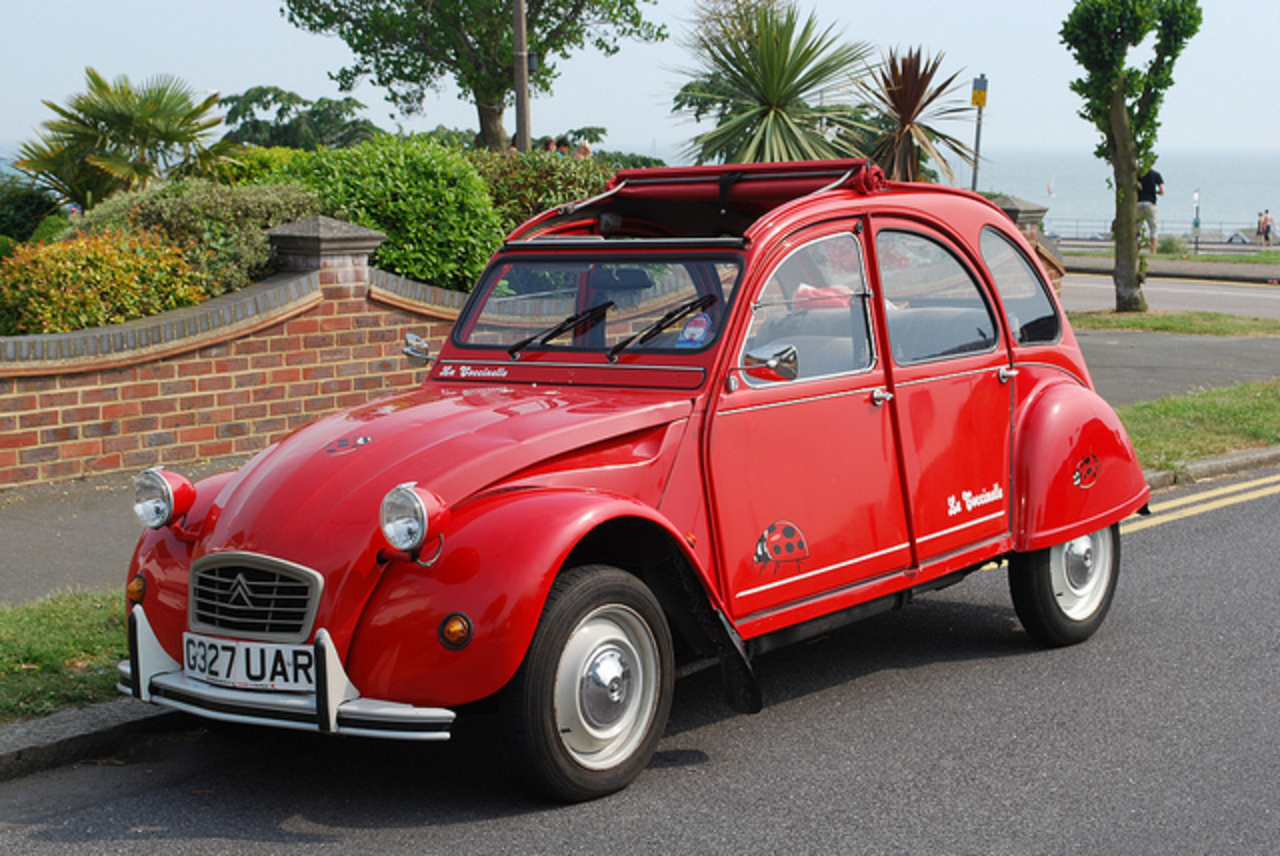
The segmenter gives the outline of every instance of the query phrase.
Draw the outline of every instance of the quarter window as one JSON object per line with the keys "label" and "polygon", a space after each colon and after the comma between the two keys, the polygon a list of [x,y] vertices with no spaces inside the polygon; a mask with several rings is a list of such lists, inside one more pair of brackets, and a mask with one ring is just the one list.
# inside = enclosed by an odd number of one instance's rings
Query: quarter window
{"label": "quarter window", "polygon": [[1008,237],[988,225],[981,234],[980,247],[983,258],[1000,294],[1009,326],[1016,341],[1021,344],[1038,344],[1055,342],[1059,338],[1061,327],[1058,314],[1048,294],[1047,287],[1030,262]]}
{"label": "quarter window", "polygon": [[912,233],[887,230],[877,234],[876,245],[890,341],[895,363],[908,364],[991,351],[996,347],[996,325],[979,288],[966,267],[950,252],[934,240]]}

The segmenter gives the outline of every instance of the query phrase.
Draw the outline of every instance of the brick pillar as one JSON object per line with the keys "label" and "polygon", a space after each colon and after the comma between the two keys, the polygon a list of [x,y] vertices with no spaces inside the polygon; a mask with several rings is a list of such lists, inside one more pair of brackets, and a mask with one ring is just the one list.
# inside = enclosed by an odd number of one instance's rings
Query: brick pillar
{"label": "brick pillar", "polygon": [[369,257],[387,237],[381,232],[327,217],[321,216],[268,229],[267,234],[284,271],[319,271],[321,286],[328,300],[343,297],[362,298],[367,297],[369,281]]}

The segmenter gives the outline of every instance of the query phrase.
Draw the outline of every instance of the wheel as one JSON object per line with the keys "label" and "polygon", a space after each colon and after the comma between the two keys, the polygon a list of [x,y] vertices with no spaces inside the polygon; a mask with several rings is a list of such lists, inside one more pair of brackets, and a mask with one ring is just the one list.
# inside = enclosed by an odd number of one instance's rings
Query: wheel
{"label": "wheel", "polygon": [[524,771],[536,788],[557,799],[578,801],[596,798],[625,788],[648,764],[665,729],[674,689],[673,647],[669,627],[660,604],[646,586],[632,575],[608,566],[591,565],[567,571],[554,583],[526,658],[506,691],[505,706],[513,748],[524,762]]}
{"label": "wheel", "polygon": [[1015,555],[1009,562],[1009,583],[1015,610],[1026,631],[1041,644],[1052,647],[1071,645],[1088,639],[1103,622],[1111,604],[1119,575],[1120,559],[1119,528],[1117,524],[1070,541],[1031,553]]}

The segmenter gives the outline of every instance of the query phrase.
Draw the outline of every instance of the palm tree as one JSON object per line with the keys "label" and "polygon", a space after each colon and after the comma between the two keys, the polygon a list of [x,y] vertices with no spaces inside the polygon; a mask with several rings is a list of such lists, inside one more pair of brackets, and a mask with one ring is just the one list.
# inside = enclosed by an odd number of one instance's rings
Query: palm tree
{"label": "palm tree", "polygon": [[698,162],[753,162],[818,159],[859,155],[856,136],[865,129],[858,110],[844,98],[873,49],[866,42],[840,43],[830,27],[820,32],[812,14],[801,22],[795,7],[764,0],[744,5],[736,14],[722,5],[711,14],[704,9],[702,26],[690,42],[700,57],[699,67],[687,73],[694,78],[676,96],[674,111],[690,114],[696,119],[713,116],[717,127],[693,139],[686,152]]}
{"label": "palm tree", "polygon": [[891,180],[918,181],[922,179],[926,157],[935,162],[949,181],[955,183],[954,174],[939,148],[945,148],[972,167],[976,153],[961,141],[936,129],[931,123],[968,112],[968,106],[945,99],[955,92],[957,72],[935,86],[943,54],[926,60],[920,47],[900,56],[896,50],[889,50],[883,63],[871,72],[869,83],[862,82],[862,90],[873,108],[888,120],[889,127],[872,145],[869,157],[879,164]]}
{"label": "palm tree", "polygon": [[110,82],[92,68],[86,68],[88,91],[71,97],[65,106],[44,102],[58,117],[45,122],[37,140],[23,144],[16,165],[71,201],[88,209],[116,190],[142,189],[154,181],[172,177],[209,174],[214,167],[232,158],[237,148],[233,143],[213,140],[213,130],[223,121],[210,113],[219,100],[215,92],[198,103],[191,89],[175,76],[159,75],[136,87],[123,75]]}

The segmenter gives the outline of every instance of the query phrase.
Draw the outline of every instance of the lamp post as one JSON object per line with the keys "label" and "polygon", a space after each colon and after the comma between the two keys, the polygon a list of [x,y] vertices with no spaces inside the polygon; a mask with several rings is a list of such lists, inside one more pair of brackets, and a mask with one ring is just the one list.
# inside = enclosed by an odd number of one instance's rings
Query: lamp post
{"label": "lamp post", "polygon": [[514,73],[516,120],[516,133],[515,146],[519,152],[528,152],[531,146],[531,134],[529,120],[529,57],[527,47],[527,38],[525,4],[524,0],[513,0],[513,27]]}
{"label": "lamp post", "polygon": [[987,79],[985,73],[974,79],[971,98],[971,105],[977,107],[974,154],[974,160],[971,191],[977,192],[979,168],[981,133],[983,110],[985,106],[987,97]]}

